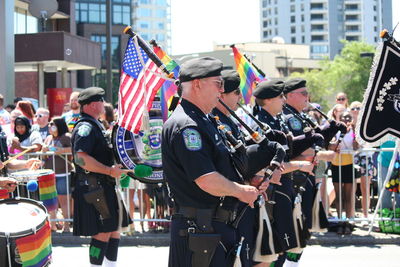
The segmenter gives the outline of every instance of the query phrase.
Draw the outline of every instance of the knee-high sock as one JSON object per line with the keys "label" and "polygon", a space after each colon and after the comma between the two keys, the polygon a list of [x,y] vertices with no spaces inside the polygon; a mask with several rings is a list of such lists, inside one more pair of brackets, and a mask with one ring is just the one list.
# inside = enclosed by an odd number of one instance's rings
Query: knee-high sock
{"label": "knee-high sock", "polygon": [[106,267],[117,267],[117,261],[111,261],[106,258],[108,257],[105,257],[103,262],[103,266]]}
{"label": "knee-high sock", "polygon": [[104,257],[107,247],[108,242],[105,242],[92,238],[90,245],[89,251],[90,263],[93,265],[97,265],[101,266],[103,261]]}
{"label": "knee-high sock", "polygon": [[120,239],[112,238],[110,238],[108,244],[107,250],[106,251],[105,256],[108,260],[112,262],[116,262],[117,260],[118,252],[118,248]]}

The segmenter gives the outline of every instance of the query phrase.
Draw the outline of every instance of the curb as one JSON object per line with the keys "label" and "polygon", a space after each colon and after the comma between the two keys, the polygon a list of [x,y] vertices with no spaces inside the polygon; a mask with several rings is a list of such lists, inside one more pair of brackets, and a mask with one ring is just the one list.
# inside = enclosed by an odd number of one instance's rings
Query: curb
{"label": "curb", "polygon": [[[311,238],[307,243],[309,245],[332,246],[366,245],[400,244],[400,235],[388,234],[372,232],[371,235],[367,235],[367,231],[357,229],[352,235],[344,236],[340,236],[333,232],[321,233],[314,233]],[[143,234],[136,234],[132,236],[121,236],[120,246],[153,246],[157,247],[164,246],[169,246],[170,238],[170,233],[145,233]],[[73,236],[70,232],[69,234],[53,233],[52,236],[52,244],[56,246],[61,246],[89,244],[91,239],[90,237],[81,237]]]}

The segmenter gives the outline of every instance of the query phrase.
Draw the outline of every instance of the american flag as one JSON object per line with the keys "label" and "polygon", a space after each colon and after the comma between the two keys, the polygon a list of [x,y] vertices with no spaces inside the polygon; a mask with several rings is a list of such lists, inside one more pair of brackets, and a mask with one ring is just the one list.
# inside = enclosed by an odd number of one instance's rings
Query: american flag
{"label": "american flag", "polygon": [[138,133],[141,127],[143,114],[146,108],[150,110],[155,95],[165,80],[162,78],[161,71],[156,65],[140,47],[136,47],[134,37],[129,39],[128,45],[126,49],[122,69],[122,74],[120,80],[118,114],[119,112],[118,125],[134,133]]}

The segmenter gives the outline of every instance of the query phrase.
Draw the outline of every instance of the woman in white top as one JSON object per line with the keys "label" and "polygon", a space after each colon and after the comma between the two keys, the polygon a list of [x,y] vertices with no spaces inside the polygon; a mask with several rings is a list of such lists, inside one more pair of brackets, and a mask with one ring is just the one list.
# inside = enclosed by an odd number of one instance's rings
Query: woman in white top
{"label": "woman in white top", "polygon": [[42,139],[40,133],[37,131],[31,131],[31,124],[28,118],[24,116],[20,116],[15,119],[14,126],[14,136],[11,141],[10,153],[16,153],[29,149],[31,150],[28,152],[36,152],[41,150],[42,146]]}

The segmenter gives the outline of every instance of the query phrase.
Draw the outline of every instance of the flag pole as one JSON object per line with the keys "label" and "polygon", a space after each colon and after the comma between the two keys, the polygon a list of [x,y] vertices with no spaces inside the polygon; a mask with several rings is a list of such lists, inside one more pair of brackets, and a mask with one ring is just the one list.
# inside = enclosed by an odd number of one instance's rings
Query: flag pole
{"label": "flag pole", "polygon": [[152,61],[170,78],[173,77],[173,74],[172,74],[167,70],[165,66],[159,58],[144,40],[137,34],[133,32],[131,26],[127,26],[124,30],[123,32],[131,37],[137,36],[137,40],[139,45],[145,52]]}

